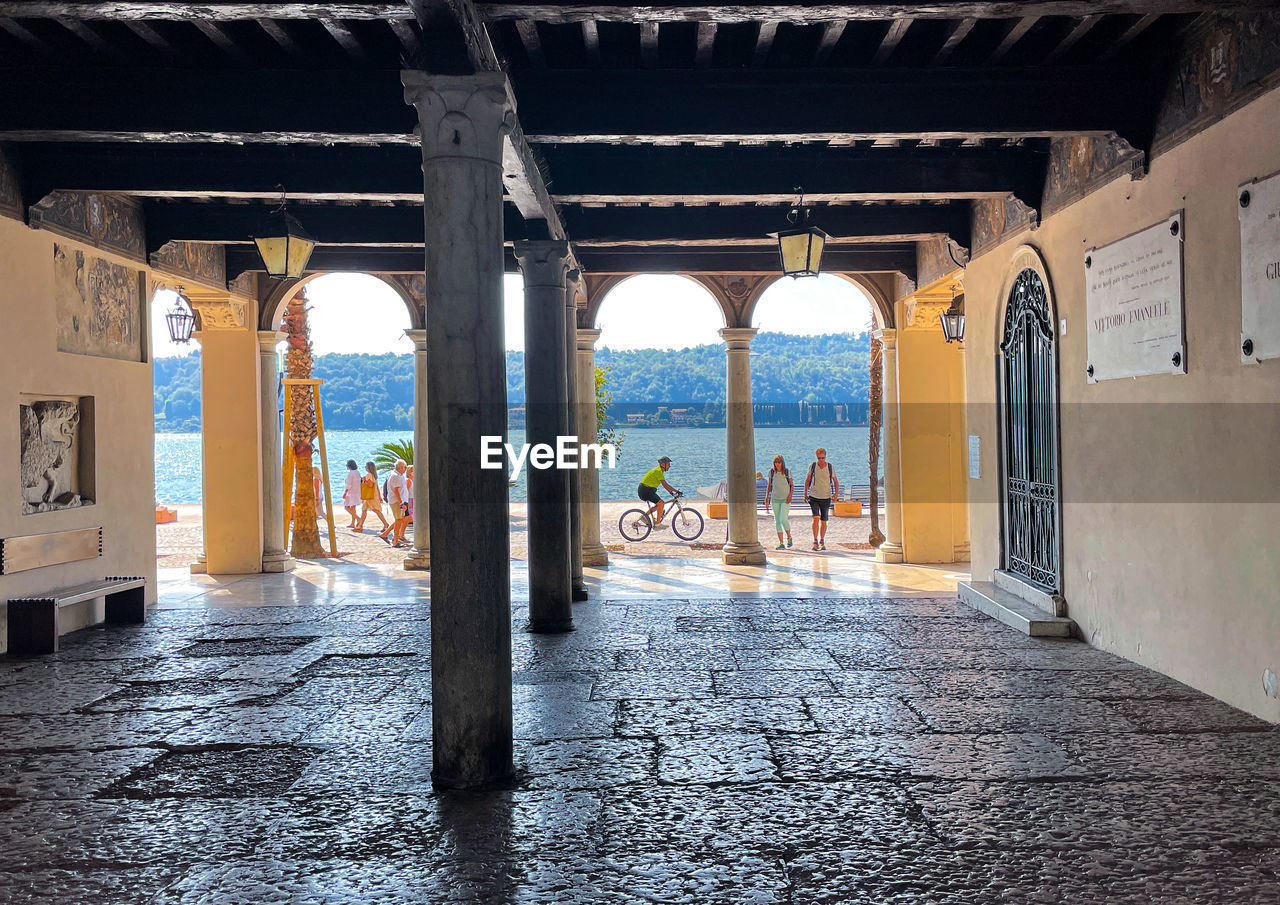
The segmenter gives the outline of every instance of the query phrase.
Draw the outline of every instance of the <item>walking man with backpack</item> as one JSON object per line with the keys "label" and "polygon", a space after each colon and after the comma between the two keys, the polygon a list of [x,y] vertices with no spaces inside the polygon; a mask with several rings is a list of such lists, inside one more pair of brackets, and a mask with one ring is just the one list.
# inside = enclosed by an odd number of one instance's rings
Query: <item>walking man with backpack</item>
{"label": "walking man with backpack", "polygon": [[838,481],[833,468],[826,458],[826,450],[820,447],[815,450],[816,461],[810,464],[804,486],[804,497],[811,507],[812,518],[813,550],[825,550],[825,538],[829,516],[833,501],[838,495]]}

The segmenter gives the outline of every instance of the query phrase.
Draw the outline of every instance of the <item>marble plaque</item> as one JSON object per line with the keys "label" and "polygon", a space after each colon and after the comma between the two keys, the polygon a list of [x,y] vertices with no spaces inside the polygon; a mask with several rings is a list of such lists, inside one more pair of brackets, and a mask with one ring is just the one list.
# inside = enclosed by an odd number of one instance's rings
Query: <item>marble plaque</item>
{"label": "marble plaque", "polygon": [[1187,373],[1183,309],[1183,215],[1180,211],[1161,222],[1121,240],[1086,252],[1085,259],[1088,371],[1088,382],[1148,375]]}
{"label": "marble plaque", "polygon": [[1243,362],[1253,362],[1280,357],[1280,173],[1239,187],[1237,200],[1241,235],[1242,315],[1241,357]]}

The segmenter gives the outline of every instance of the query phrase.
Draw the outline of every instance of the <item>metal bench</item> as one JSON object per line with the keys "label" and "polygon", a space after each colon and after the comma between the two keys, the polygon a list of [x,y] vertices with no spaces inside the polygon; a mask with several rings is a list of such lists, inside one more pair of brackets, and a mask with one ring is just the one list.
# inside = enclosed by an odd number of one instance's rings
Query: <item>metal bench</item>
{"label": "metal bench", "polygon": [[56,652],[59,648],[58,613],[61,608],[100,598],[105,598],[105,621],[109,623],[142,624],[145,620],[145,593],[146,579],[142,577],[108,577],[102,581],[61,589],[42,596],[10,599],[8,603],[8,654],[18,656],[36,656]]}

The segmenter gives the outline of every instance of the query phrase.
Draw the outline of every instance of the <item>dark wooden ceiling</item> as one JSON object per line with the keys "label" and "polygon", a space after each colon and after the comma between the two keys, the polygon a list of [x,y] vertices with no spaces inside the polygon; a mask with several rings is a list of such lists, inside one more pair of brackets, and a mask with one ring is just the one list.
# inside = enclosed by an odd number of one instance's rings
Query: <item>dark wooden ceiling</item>
{"label": "dark wooden ceiling", "polygon": [[968,247],[971,201],[1011,194],[1033,209],[1040,204],[1051,139],[1081,134],[1112,136],[1144,151],[1150,142],[1157,89],[1172,48],[1200,15],[1279,6],[1274,0],[1073,0],[705,4],[656,2],[640,7],[567,0],[539,3],[433,0],[398,2],[7,2],[0,0],[0,139],[15,149],[28,205],[54,190],[104,191],[136,196],[144,206],[151,249],[173,240],[227,243],[232,271],[255,265],[245,242],[261,212],[286,185],[302,219],[323,243],[316,265],[372,269],[411,264],[422,242],[421,183],[412,109],[404,105],[398,74],[405,67],[447,72],[505,69],[514,86],[520,123],[507,160],[508,238],[567,236],[585,270],[773,269],[765,234],[779,227],[799,185],[848,269],[904,271],[913,240],[942,235]]}

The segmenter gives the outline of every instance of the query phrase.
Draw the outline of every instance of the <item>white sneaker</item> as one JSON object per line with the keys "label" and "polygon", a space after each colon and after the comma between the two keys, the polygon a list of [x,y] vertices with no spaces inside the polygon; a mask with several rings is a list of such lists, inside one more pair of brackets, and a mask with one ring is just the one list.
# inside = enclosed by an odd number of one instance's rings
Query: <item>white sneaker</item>
{"label": "white sneaker", "polygon": [[654,525],[653,530],[659,531],[666,530],[670,527],[666,524],[660,523]]}

